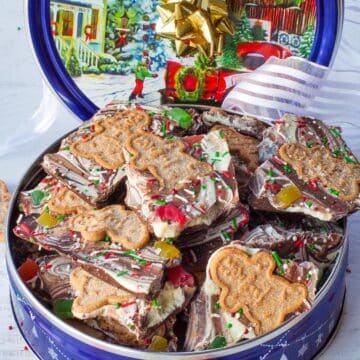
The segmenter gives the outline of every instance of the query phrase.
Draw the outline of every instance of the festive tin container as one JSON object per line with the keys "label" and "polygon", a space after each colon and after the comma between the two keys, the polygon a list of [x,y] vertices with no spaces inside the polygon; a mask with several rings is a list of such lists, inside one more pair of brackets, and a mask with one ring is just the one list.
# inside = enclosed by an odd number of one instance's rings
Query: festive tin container
{"label": "festive tin container", "polygon": [[10,283],[10,289],[13,312],[22,334],[29,346],[40,359],[74,359],[78,360],[85,359],[195,359],[294,359],[298,358],[311,359],[323,349],[332,337],[341,315],[345,293],[345,277],[348,253],[348,237],[345,223],[345,239],[331,270],[316,296],[315,302],[311,310],[291,319],[275,330],[265,335],[223,349],[194,352],[160,353],[146,352],[98,340],[82,332],[67,324],[58,318],[38,300],[21,279],[17,271],[19,264],[14,251],[14,244],[18,241],[12,231],[18,217],[17,202],[17,196],[20,191],[32,188],[45,174],[40,166],[43,155],[58,148],[61,141],[57,141],[40,156],[29,169],[23,178],[15,192],[10,207],[7,225],[8,248],[6,258]]}
{"label": "festive tin container", "polygon": [[[90,118],[98,108],[114,100],[123,101],[135,101],[141,104],[156,105],[169,102],[213,105],[220,106],[224,97],[231,89],[239,74],[255,69],[271,56],[283,58],[294,55],[309,59],[323,65],[329,65],[335,54],[341,33],[343,18],[343,2],[338,0],[231,0],[222,2],[221,14],[212,10],[212,1],[179,0],[170,2],[157,0],[28,0],[26,6],[29,31],[35,56],[48,83],[70,109],[82,120]],[[208,33],[197,33],[193,28],[189,34],[181,36],[183,30],[173,18],[175,6],[184,11],[189,8],[193,12],[204,10],[208,17],[201,19],[212,24],[214,29],[208,29]],[[202,42],[189,39],[194,37],[204,39],[206,43]],[[185,22],[191,23],[192,19],[185,18]]]}
{"label": "festive tin container", "polygon": [[[227,4],[233,28],[228,30],[225,17],[223,33],[214,35],[212,48],[199,49],[200,44],[192,44],[174,37],[174,32],[166,32],[163,25],[171,22],[171,14],[160,7],[165,3],[154,0],[125,0],[121,1],[103,0],[27,0],[26,7],[29,30],[35,55],[46,81],[72,112],[82,120],[87,120],[102,106],[114,100],[150,105],[169,104],[183,104],[220,106],[224,98],[242,73],[254,70],[271,56],[283,58],[295,55],[329,66],[335,54],[341,33],[343,18],[343,2],[335,0],[252,0],[228,0]],[[347,235],[331,272],[318,294],[312,310],[290,320],[273,332],[228,348],[190,353],[150,353],[104,342],[91,337],[64,323],[36,299],[17,274],[17,262],[10,250],[16,240],[11,231],[16,220],[16,198],[20,191],[31,187],[42,174],[40,164],[43,153],[25,175],[14,195],[10,208],[7,228],[9,245],[6,257],[11,287],[11,294],[14,316],[25,339],[36,355],[41,359],[253,359],[310,359],[320,352],[332,335],[341,314],[345,290],[345,271],[347,263],[348,243]],[[50,153],[59,146],[60,140],[45,151]],[[202,6],[206,1],[188,1],[194,6]],[[176,1],[183,7],[187,1]]]}

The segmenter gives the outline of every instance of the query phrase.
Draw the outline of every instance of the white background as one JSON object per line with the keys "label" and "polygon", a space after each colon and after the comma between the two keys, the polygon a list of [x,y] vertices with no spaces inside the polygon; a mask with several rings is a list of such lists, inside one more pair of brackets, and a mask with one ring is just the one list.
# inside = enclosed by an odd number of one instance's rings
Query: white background
{"label": "white background", "polygon": [[[72,115],[47,92],[46,96],[49,101],[45,107],[40,105],[43,94],[43,87],[41,77],[32,55],[24,26],[23,4],[21,0],[0,0],[0,152],[6,143],[15,133],[22,140],[28,139],[32,131],[41,132],[29,142],[20,144],[4,155],[0,155],[0,178],[6,181],[12,191],[27,168],[38,155],[42,151],[56,139],[79,124],[78,120]],[[351,217],[350,226],[351,240],[349,266],[352,272],[347,274],[347,295],[344,315],[338,335],[333,343],[321,358],[328,360],[360,360],[360,239],[358,239],[360,231],[359,214]],[[0,360],[16,359],[34,359],[33,355],[24,349],[25,344],[15,328],[9,331],[8,326],[16,327],[10,313],[8,298],[8,287],[5,274],[5,264],[3,258],[4,246],[0,244]],[[360,70],[360,0],[345,0],[345,25],[343,37],[334,67],[338,69],[345,69]],[[360,155],[360,130],[352,126],[345,126],[345,137],[356,153]],[[34,123],[41,118],[40,113],[45,113],[47,121],[43,122],[35,128]],[[343,120],[360,125],[360,117],[355,119],[339,119],[338,124]],[[359,84],[353,84],[360,89]]]}

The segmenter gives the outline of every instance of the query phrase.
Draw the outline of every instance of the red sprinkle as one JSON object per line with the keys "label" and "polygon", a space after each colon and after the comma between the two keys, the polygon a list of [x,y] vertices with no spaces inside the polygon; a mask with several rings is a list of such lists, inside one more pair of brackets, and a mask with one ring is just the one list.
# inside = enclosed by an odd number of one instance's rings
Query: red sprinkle
{"label": "red sprinkle", "polygon": [[295,246],[298,247],[304,247],[304,241],[301,239],[297,239],[294,243]]}
{"label": "red sprinkle", "polygon": [[153,263],[149,262],[143,266],[144,271],[149,272],[151,271],[152,264]]}
{"label": "red sprinkle", "polygon": [[284,124],[284,121],[282,120],[276,120],[275,123],[276,125],[280,125]]}
{"label": "red sprinkle", "polygon": [[107,259],[113,256],[117,256],[116,255],[114,252],[110,251],[109,251],[105,254],[104,258]]}
{"label": "red sprinkle", "polygon": [[279,165],[283,165],[284,164],[282,160],[281,160],[277,157],[276,156],[272,156],[272,161],[276,162],[275,163]]}
{"label": "red sprinkle", "polygon": [[151,178],[147,180],[149,182],[147,183],[153,184],[157,182],[157,179],[155,178]]}
{"label": "red sprinkle", "polygon": [[174,188],[171,190],[172,194],[176,194],[177,192],[178,191]]}
{"label": "red sprinkle", "polygon": [[144,345],[149,345],[151,342],[149,338],[145,338],[147,339],[144,339],[143,343],[144,341]]}
{"label": "red sprinkle", "polygon": [[52,264],[49,264],[45,265],[45,270],[48,270],[52,268]]}
{"label": "red sprinkle", "polygon": [[166,122],[166,130],[169,131],[170,129],[170,122],[168,119]]}
{"label": "red sprinkle", "polygon": [[249,332],[247,328],[244,330],[244,334],[247,334]]}
{"label": "red sprinkle", "polygon": [[153,199],[154,200],[159,198],[161,196],[157,194],[153,194],[155,195],[151,195],[151,199]]}
{"label": "red sprinkle", "polygon": [[12,325],[9,325],[8,328],[9,332],[10,331],[14,329]]}
{"label": "red sprinkle", "polygon": [[231,178],[231,174],[227,171],[223,171],[222,174],[227,178]]}
{"label": "red sprinkle", "polygon": [[315,179],[313,179],[307,184],[309,188],[315,191],[319,190],[318,189],[318,181],[315,177]]}
{"label": "red sprinkle", "polygon": [[83,136],[82,134],[82,139],[87,139],[88,137],[88,135],[84,134]]}
{"label": "red sprinkle", "polygon": [[130,301],[132,302],[125,303],[120,306],[123,308],[124,308],[132,305],[136,303],[136,301]]}
{"label": "red sprinkle", "polygon": [[23,350],[26,351],[30,350],[29,349],[28,346],[24,346]]}
{"label": "red sprinkle", "polygon": [[199,186],[201,182],[199,179],[193,181],[193,186]]}
{"label": "red sprinkle", "polygon": [[32,231],[30,229],[26,224],[22,223],[19,226],[20,230],[26,235],[30,236],[32,235]]}

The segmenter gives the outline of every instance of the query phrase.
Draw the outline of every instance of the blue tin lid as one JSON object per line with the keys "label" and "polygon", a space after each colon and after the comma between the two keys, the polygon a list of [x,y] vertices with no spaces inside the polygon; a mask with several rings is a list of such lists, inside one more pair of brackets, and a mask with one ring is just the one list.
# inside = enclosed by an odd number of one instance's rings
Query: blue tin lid
{"label": "blue tin lid", "polygon": [[150,105],[171,102],[219,105],[229,89],[226,78],[240,72],[252,70],[263,63],[270,56],[286,57],[293,55],[304,57],[323,65],[329,66],[337,49],[343,22],[343,0],[235,0],[227,1],[228,9],[235,26],[235,35],[226,37],[222,54],[216,60],[216,67],[210,63],[211,72],[200,75],[194,65],[195,58],[177,57],[171,41],[160,37],[156,32],[159,15],[157,9],[159,0],[29,0],[26,5],[30,36],[35,55],[46,80],[70,110],[82,120],[87,120],[102,106],[114,100],[129,101]]}

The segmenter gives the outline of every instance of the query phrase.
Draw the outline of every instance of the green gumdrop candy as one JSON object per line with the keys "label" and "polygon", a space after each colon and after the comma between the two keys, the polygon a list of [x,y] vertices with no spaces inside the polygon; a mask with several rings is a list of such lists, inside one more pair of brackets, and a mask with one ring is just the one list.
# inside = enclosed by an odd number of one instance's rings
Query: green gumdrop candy
{"label": "green gumdrop candy", "polygon": [[45,197],[45,193],[43,191],[39,190],[34,190],[31,194],[32,201],[34,206],[39,206],[41,204],[41,200]]}
{"label": "green gumdrop candy", "polygon": [[190,127],[192,123],[192,117],[188,112],[181,108],[173,108],[167,112],[168,117],[177,122],[181,128],[186,129]]}
{"label": "green gumdrop candy", "polygon": [[210,345],[210,348],[213,349],[221,348],[226,346],[227,344],[225,337],[221,336],[216,336]]}
{"label": "green gumdrop candy", "polygon": [[69,299],[56,299],[53,306],[54,312],[57,316],[63,319],[70,319],[74,317],[72,313],[72,308],[73,300]]}

